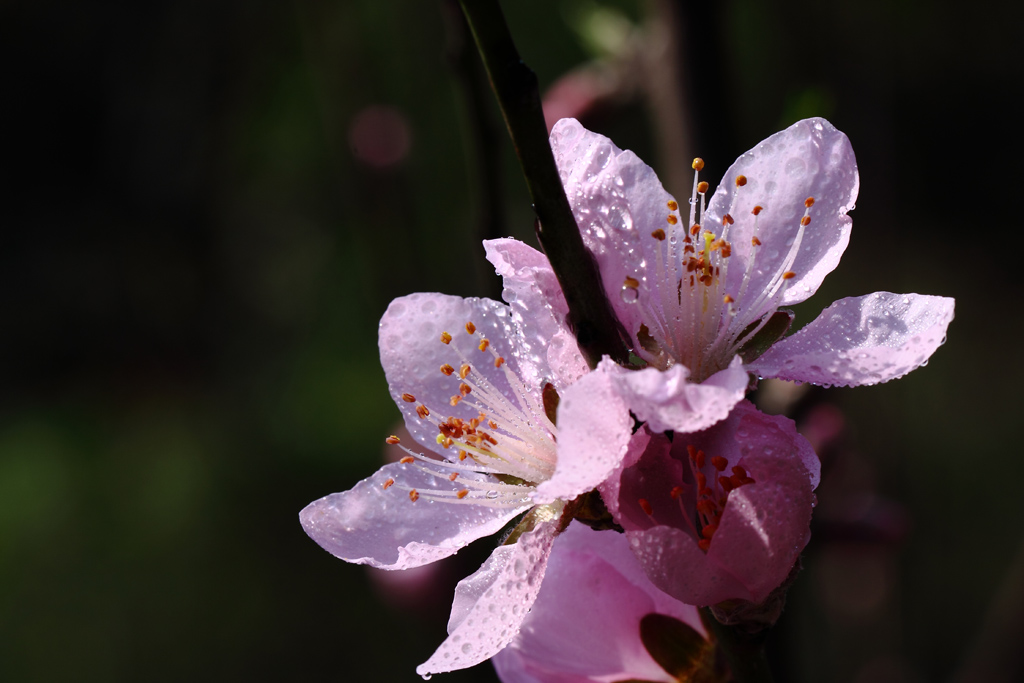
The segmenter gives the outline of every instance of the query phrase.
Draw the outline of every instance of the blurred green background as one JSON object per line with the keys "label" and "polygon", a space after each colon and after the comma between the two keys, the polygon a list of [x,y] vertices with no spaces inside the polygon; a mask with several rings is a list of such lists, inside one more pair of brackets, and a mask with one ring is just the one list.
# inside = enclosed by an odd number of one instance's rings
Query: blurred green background
{"label": "blurred green background", "polygon": [[[452,587],[488,554],[487,541],[462,553],[416,587],[334,559],[304,536],[296,515],[306,503],[370,475],[398,418],[377,360],[376,324],[391,298],[419,290],[471,295],[496,291],[478,243],[482,228],[533,242],[529,199],[489,94],[459,54],[459,22],[437,0],[37,2],[0,3],[0,196],[0,679],[5,681],[268,680],[409,681],[444,635]],[[504,7],[521,52],[550,96],[660,169],[674,192],[672,164],[701,153],[713,180],[746,148],[801,117],[823,114],[850,136],[863,180],[851,245],[840,267],[797,315],[805,323],[833,299],[882,289],[956,296],[958,312],[948,339],[928,367],[887,386],[807,393],[795,408],[804,425],[841,414],[841,435],[829,441],[814,538],[771,649],[779,681],[894,682],[1024,680],[1024,495],[1019,427],[1020,253],[1022,75],[1020,4],[910,0],[810,1],[510,0]],[[642,67],[657,34],[669,36],[660,68]],[[496,680],[485,665],[443,678],[451,682]]]}

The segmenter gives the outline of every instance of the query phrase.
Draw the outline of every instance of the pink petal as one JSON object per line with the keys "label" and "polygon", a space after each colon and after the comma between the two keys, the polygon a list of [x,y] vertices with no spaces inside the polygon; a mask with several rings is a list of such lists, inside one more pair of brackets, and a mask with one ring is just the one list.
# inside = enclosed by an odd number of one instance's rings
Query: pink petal
{"label": "pink petal", "polygon": [[621,462],[632,434],[633,421],[628,408],[616,390],[611,368],[617,367],[606,357],[601,362],[597,371],[589,373],[561,393],[558,411],[558,461],[552,478],[540,484],[534,495],[534,501],[539,504],[550,503],[558,499],[570,500],[598,486]]}
{"label": "pink petal", "polygon": [[[646,451],[637,459],[635,453],[645,440],[635,438],[624,463],[632,463],[617,471],[600,490],[616,521],[624,527],[634,552],[653,583],[668,594],[688,604],[707,605],[733,598],[759,602],[785,579],[809,537],[809,521],[814,502],[812,490],[819,478],[820,465],[811,447],[797,432],[791,419],[763,414],[747,401],[740,402],[726,420],[697,434],[677,435],[671,445],[661,435],[646,438]],[[693,523],[685,518],[670,489],[684,484],[681,465],[688,444],[705,451],[708,457],[718,456],[745,467],[756,483],[743,485],[730,494],[721,523],[706,554],[699,548]]]}
{"label": "pink petal", "polygon": [[729,367],[717,373],[698,385],[687,381],[690,375],[689,369],[678,363],[664,372],[650,367],[636,372],[617,367],[614,372],[617,389],[639,419],[647,422],[653,433],[671,430],[686,433],[702,430],[725,418],[735,404],[743,398],[748,385],[748,377],[739,358],[735,357]]}
{"label": "pink petal", "polygon": [[604,136],[588,131],[574,119],[562,119],[551,129],[551,144],[567,196],[586,244],[597,260],[607,295],[619,318],[629,331],[635,335],[642,321],[639,307],[625,301],[622,295],[623,282],[627,276],[643,279],[645,268],[641,262],[655,263],[655,251],[662,245],[650,236],[653,231],[667,227],[668,203],[674,199],[665,191],[653,170],[630,151],[622,151]]}
{"label": "pink petal", "polygon": [[[461,485],[427,474],[414,466],[395,463],[386,466],[348,491],[329,495],[310,504],[300,512],[300,520],[306,533],[327,551],[346,561],[387,569],[404,569],[427,564],[451,555],[472,541],[497,532],[510,520],[526,508],[508,510],[464,504],[448,504],[421,498],[413,503],[404,487],[456,491]],[[459,477],[483,480],[481,476],[465,473]],[[391,478],[397,483],[385,490],[382,485]]]}
{"label": "pink petal", "polygon": [[[545,255],[523,243],[513,239],[498,239],[483,242],[487,257],[504,281],[503,298],[508,302],[520,335],[519,356],[527,374],[539,383],[542,378],[551,381],[558,387],[567,386],[589,370],[579,350],[575,338],[565,323],[568,310],[562,291]],[[549,367],[552,377],[546,377]]]}
{"label": "pink petal", "polygon": [[[846,213],[853,208],[859,190],[859,179],[854,153],[847,137],[824,119],[813,118],[801,121],[771,136],[737,159],[724,176],[708,206],[704,225],[717,232],[726,212],[737,222],[731,226],[728,239],[733,245],[733,262],[728,271],[727,291],[738,292],[749,257],[755,222],[751,212],[756,204],[765,209],[759,214],[757,236],[762,244],[757,251],[754,274],[740,306],[754,303],[753,293],[760,292],[779,269],[798,230],[808,196],[816,200],[810,211],[811,222],[806,230],[792,270],[797,274],[789,283],[782,303],[789,305],[805,300],[815,292],[826,275],[835,268],[848,244],[852,220]],[[746,176],[746,184],[739,188],[735,182],[738,175]]]}
{"label": "pink petal", "polygon": [[818,384],[844,386],[872,385],[900,377],[924,364],[945,339],[946,328],[954,317],[954,300],[946,297],[879,292],[865,296],[842,299],[829,306],[816,319],[794,334],[777,343],[748,367],[761,376]]}
{"label": "pink petal", "polygon": [[[459,393],[460,375],[445,376],[440,369],[445,363],[458,370],[464,357],[469,361],[473,373],[481,375],[517,404],[503,369],[494,367],[495,360],[490,351],[479,351],[480,333],[489,340],[491,346],[515,371],[519,369],[510,337],[514,337],[508,306],[486,299],[467,298],[431,293],[418,293],[396,299],[390,304],[380,322],[379,341],[381,361],[393,400],[404,415],[406,425],[413,437],[428,448],[445,453],[436,443],[438,428],[426,419],[420,419],[416,412],[419,405],[424,405],[433,413],[469,420],[477,416],[478,411],[466,403],[451,408],[448,400]],[[466,333],[466,322],[475,323],[478,335]],[[446,345],[440,339],[443,331],[452,335],[451,343]],[[416,399],[411,402],[403,401],[403,393]]]}
{"label": "pink petal", "polygon": [[514,545],[499,546],[476,573],[458,584],[448,629],[449,636],[426,662],[417,668],[417,673],[423,676],[469,667],[488,659],[505,647],[518,633],[520,625],[536,599],[547,567],[548,559],[557,530],[557,520],[551,520],[522,535]]}
{"label": "pink petal", "polygon": [[704,632],[696,609],[671,598],[655,587],[646,577],[622,534],[595,531],[575,522],[556,541],[542,589],[518,636],[493,661],[503,681],[597,681],[637,679],[670,683],[673,679],[647,653],[639,636],[639,621],[647,614],[654,612],[675,617]]}

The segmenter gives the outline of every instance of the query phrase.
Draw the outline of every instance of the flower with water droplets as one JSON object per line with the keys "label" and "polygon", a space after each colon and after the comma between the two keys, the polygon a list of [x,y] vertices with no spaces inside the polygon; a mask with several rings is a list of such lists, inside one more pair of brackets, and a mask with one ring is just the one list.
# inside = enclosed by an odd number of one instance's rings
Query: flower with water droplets
{"label": "flower with water droplets", "polygon": [[748,401],[740,401],[725,420],[697,433],[675,434],[673,439],[644,430],[637,432],[619,469],[599,488],[611,514],[621,526],[645,572],[657,587],[685,603],[701,606],[737,599],[759,604],[784,582],[810,537],[809,526],[821,467],[815,452],[787,417],[763,415]]}
{"label": "flower with water droplets", "polygon": [[[604,683],[608,681],[636,681],[673,683],[691,678],[678,678],[679,671],[669,672],[645,646],[641,628],[666,624],[701,645],[694,654],[714,659],[696,608],[678,601],[655,587],[646,576],[630,549],[627,539],[621,534],[596,531],[574,522],[555,542],[549,561],[544,584],[533,607],[514,640],[491,660],[504,683]],[[672,662],[697,668],[702,661],[687,662],[676,654]]]}
{"label": "flower with water droplets", "polygon": [[855,158],[847,137],[822,118],[803,120],[765,140],[736,160],[708,202],[708,183],[698,179],[705,162],[695,158],[691,199],[682,206],[663,189],[654,172],[630,151],[621,151],[606,137],[587,131],[575,120],[563,119],[552,128],[551,143],[566,192],[585,242],[598,261],[605,291],[631,337],[633,350],[646,367],[637,371],[608,366],[632,411],[654,431],[698,431],[724,418],[748,389],[748,374],[827,385],[868,385],[895,379],[924,364],[942,342],[953,313],[952,298],[882,292],[838,301],[798,332],[783,339],[793,315],[779,308],[806,300],[836,266],[848,243],[859,182]]}
{"label": "flower with water droplets", "polygon": [[[578,349],[552,368],[547,344],[556,339],[565,344],[556,309],[528,316],[495,301],[416,293],[393,301],[378,328],[381,359],[391,392],[416,443],[408,444],[394,435],[385,440],[405,453],[400,461],[384,467],[348,491],[332,494],[310,504],[299,514],[304,529],[319,544],[340,559],[386,569],[412,568],[449,556],[474,539],[497,532],[519,514],[528,513],[510,540],[495,550],[483,567],[463,583],[472,587],[457,596],[447,640],[418,671],[424,675],[463,668],[486,660],[511,640],[540,587],[552,542],[559,530],[566,502],[596,487],[617,466],[627,447],[632,419],[604,373],[584,373],[586,367],[574,362]],[[513,277],[505,282],[511,292],[520,287]]]}

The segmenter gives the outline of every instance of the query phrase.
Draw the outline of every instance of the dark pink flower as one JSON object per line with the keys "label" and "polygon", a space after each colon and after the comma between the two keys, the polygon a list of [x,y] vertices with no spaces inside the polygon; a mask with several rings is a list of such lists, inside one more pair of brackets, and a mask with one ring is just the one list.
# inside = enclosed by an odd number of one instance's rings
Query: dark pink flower
{"label": "dark pink flower", "polygon": [[808,299],[837,264],[848,243],[859,182],[855,157],[847,137],[822,118],[803,120],[765,140],[736,160],[706,206],[707,183],[697,179],[704,162],[696,160],[691,202],[681,205],[663,189],[653,170],[630,151],[622,151],[604,136],[587,131],[574,119],[562,119],[552,130],[551,143],[569,200],[585,242],[598,261],[606,293],[633,339],[633,350],[649,367],[638,371],[609,367],[632,411],[654,431],[698,431],[724,418],[748,389],[747,373],[816,384],[848,386],[875,384],[897,378],[924,364],[942,342],[953,313],[952,298],[883,292],[837,301],[803,329],[781,341],[792,316],[776,310]]}
{"label": "dark pink flower", "polygon": [[671,683],[676,680],[657,663],[646,649],[640,635],[640,621],[648,614],[659,614],[678,619],[703,635],[704,630],[695,607],[681,603],[655,587],[647,577],[630,550],[628,541],[621,534],[596,531],[574,522],[555,542],[549,561],[544,586],[515,639],[492,660],[503,683],[604,683],[608,681],[638,680]]}
{"label": "dark pink flower", "polygon": [[646,574],[659,589],[688,604],[703,606],[736,599],[760,603],[785,580],[810,536],[809,526],[820,469],[816,455],[788,418],[761,414],[751,403],[742,400],[726,419],[698,433],[676,434],[673,439],[644,430],[637,433],[621,466],[600,489],[608,508],[625,533]]}
{"label": "dark pink flower", "polygon": [[[519,514],[529,511],[534,526],[512,544],[499,547],[480,571],[465,581],[472,588],[456,600],[461,622],[450,624],[451,635],[419,672],[429,674],[466,667],[486,660],[510,641],[538,591],[565,502],[599,485],[618,464],[628,445],[631,418],[605,373],[587,373],[572,339],[540,315],[524,316],[499,302],[434,294],[416,294],[394,300],[380,322],[379,337],[381,360],[393,399],[404,415],[407,429],[417,444],[390,437],[387,441],[404,451],[404,457],[348,490],[316,500],[299,513],[304,530],[321,546],[343,560],[385,569],[403,569],[423,565],[450,555],[473,540],[497,532]],[[564,359],[551,348],[557,342],[567,344]],[[474,597],[471,606],[464,603],[468,593]]]}

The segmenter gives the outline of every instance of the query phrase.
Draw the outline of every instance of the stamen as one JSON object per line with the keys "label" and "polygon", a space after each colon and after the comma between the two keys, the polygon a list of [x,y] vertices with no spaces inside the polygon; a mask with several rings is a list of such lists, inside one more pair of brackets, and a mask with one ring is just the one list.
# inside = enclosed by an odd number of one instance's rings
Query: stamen
{"label": "stamen", "polygon": [[400,437],[393,435],[386,437],[385,442],[390,445],[394,445],[400,443]]}
{"label": "stamen", "polygon": [[692,165],[692,170],[698,171],[702,170],[705,164],[702,158],[698,157],[693,160]]}
{"label": "stamen", "polygon": [[788,280],[794,278],[797,274],[793,271],[787,271],[782,274],[782,279],[784,280]]}
{"label": "stamen", "polygon": [[[652,232],[650,235],[659,241],[664,241],[666,238],[666,234],[664,230],[659,228]],[[674,224],[676,221],[669,221]],[[660,251],[659,254],[660,257]]]}
{"label": "stamen", "polygon": [[709,189],[709,184],[704,181],[700,181],[697,186],[697,190],[698,194],[705,194]]}
{"label": "stamen", "polygon": [[447,376],[451,376],[455,371],[452,366],[448,364],[443,364],[440,369],[443,374]]}
{"label": "stamen", "polygon": [[471,335],[475,333],[476,327],[474,323],[471,321],[465,324],[465,329],[467,333]]}
{"label": "stamen", "polygon": [[743,175],[738,175],[735,180],[736,187],[741,187],[747,185],[747,178]]}
{"label": "stamen", "polygon": [[667,207],[672,211],[677,211],[679,207],[677,202],[673,200],[671,200],[667,203]]}
{"label": "stamen", "polygon": [[424,419],[430,415],[430,412],[425,405],[421,404],[416,407],[416,412],[420,419]]}
{"label": "stamen", "polygon": [[459,372],[459,378],[464,379],[470,374],[471,368],[469,364],[465,363],[461,365]]}
{"label": "stamen", "polygon": [[412,502],[416,502],[419,498],[419,494],[417,490],[415,489],[411,489],[408,494],[410,499]]}
{"label": "stamen", "polygon": [[396,481],[392,478],[388,478],[384,483],[383,481],[382,488],[385,490],[392,486],[395,482]]}
{"label": "stamen", "polygon": [[669,214],[666,219],[668,223],[672,225],[676,225],[678,223],[678,219],[675,215],[671,214]]}
{"label": "stamen", "polygon": [[410,403],[414,403],[416,400],[415,396],[409,393],[403,393],[401,397],[403,401]]}
{"label": "stamen", "polygon": [[478,348],[481,352],[486,351],[490,343],[488,339],[485,338],[480,341]]}
{"label": "stamen", "polygon": [[805,201],[805,208],[809,208],[813,206],[816,200],[812,197],[808,197]]}
{"label": "stamen", "polygon": [[651,505],[647,500],[643,498],[639,498],[638,503],[644,513],[650,516],[653,515],[653,509]]}
{"label": "stamen", "polygon": [[456,495],[457,499],[462,499],[466,497],[469,493],[469,489],[463,489],[459,491],[458,491]]}
{"label": "stamen", "polygon": [[411,456],[405,456],[398,461],[402,464],[410,464],[414,462],[415,458]]}
{"label": "stamen", "polygon": [[445,345],[450,344],[452,337],[449,333],[445,331],[446,332],[442,332],[440,339]]}
{"label": "stamen", "polygon": [[448,479],[453,482],[457,479],[458,475],[458,472],[453,472],[449,475]]}
{"label": "stamen", "polygon": [[807,215],[805,215],[805,216],[801,218],[800,225],[806,227],[811,221],[811,217]]}
{"label": "stamen", "polygon": [[494,364],[495,368],[500,368],[505,362],[504,358],[499,356],[495,359]]}

